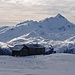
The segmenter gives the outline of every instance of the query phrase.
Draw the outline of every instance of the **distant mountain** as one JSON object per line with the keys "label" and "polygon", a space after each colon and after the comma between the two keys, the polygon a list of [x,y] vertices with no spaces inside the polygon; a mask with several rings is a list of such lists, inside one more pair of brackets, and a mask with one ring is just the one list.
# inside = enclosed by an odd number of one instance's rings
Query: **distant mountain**
{"label": "distant mountain", "polygon": [[60,14],[56,15],[55,17],[47,18],[38,22],[36,21],[31,20],[29,21],[22,22],[18,24],[14,27],[3,27],[3,29],[0,28],[0,41],[5,42],[9,41],[15,38],[21,37],[24,38],[22,37],[27,38],[31,38],[38,37],[39,38],[40,37],[44,39],[55,40],[65,40],[69,38],[70,37],[74,36],[75,34],[74,29],[75,31],[75,25],[67,20],[65,17]]}
{"label": "distant mountain", "polygon": [[[68,21],[65,17],[60,14],[58,14],[54,17],[47,18],[38,22],[37,21],[29,20],[19,23],[15,26],[13,27],[9,26],[5,26],[0,28],[0,41],[3,42],[4,42],[12,46],[16,44],[29,43],[39,43],[45,45],[46,47],[50,45],[51,43],[55,49],[55,50],[59,50],[56,52],[63,52],[68,49],[69,51],[69,48],[74,50],[75,48],[74,49],[75,39],[75,24],[72,23]],[[72,43],[72,47],[71,48],[69,47]]]}
{"label": "distant mountain", "polygon": [[2,28],[1,26],[0,31],[0,41],[4,42],[8,42],[14,40],[15,39],[17,40],[24,39],[22,40],[27,39],[33,39],[31,40],[38,38],[36,39],[42,38],[44,40],[59,40],[60,41],[65,40],[73,36],[75,36],[75,31],[74,33],[75,29],[75,24],[72,23],[68,21],[65,17],[60,14],[56,15],[55,17],[47,18],[38,22],[36,21],[30,20],[29,22],[28,20],[20,23],[13,27],[4,27]]}

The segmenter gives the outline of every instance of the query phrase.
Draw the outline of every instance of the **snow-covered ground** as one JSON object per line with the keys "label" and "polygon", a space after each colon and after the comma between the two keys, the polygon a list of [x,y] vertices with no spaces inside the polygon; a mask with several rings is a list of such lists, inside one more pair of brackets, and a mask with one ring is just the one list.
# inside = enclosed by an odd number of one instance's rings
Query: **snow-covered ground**
{"label": "snow-covered ground", "polygon": [[5,56],[0,56],[0,75],[75,75],[75,55],[71,54],[63,54],[61,53],[59,54],[46,55],[42,56],[44,55],[37,56],[33,57],[35,56],[20,57]]}

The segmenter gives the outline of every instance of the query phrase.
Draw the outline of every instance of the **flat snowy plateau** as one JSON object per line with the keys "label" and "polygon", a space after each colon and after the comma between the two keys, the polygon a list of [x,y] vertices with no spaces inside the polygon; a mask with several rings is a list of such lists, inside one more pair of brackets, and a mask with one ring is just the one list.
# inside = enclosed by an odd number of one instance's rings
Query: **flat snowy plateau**
{"label": "flat snowy plateau", "polygon": [[35,56],[20,57],[5,56],[0,56],[0,75],[75,75],[75,55],[73,54],[67,54],[59,53],[61,54],[58,54],[44,55],[37,56],[33,57]]}

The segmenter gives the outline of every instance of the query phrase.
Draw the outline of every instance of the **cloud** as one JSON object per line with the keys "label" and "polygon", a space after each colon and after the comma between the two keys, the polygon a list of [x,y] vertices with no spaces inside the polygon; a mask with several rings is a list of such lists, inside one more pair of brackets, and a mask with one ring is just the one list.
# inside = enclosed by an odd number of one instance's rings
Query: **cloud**
{"label": "cloud", "polygon": [[11,21],[20,21],[29,19],[33,19],[38,20],[42,19],[46,17],[50,17],[57,14],[57,13],[61,13],[62,14],[68,18],[72,21],[74,22],[75,10],[75,0],[4,0],[0,1],[0,20],[3,19],[1,20],[6,19],[7,19]]}
{"label": "cloud", "polygon": [[11,3],[16,3],[16,1],[14,0],[2,0],[2,2]]}

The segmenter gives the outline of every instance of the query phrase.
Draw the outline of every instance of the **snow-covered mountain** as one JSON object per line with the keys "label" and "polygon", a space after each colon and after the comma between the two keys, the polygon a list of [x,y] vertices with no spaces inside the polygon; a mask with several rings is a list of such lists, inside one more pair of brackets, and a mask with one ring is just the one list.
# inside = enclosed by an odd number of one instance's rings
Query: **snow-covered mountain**
{"label": "snow-covered mountain", "polygon": [[30,20],[29,22],[28,20],[17,24],[16,26],[12,27],[7,26],[3,27],[0,28],[0,41],[3,42],[7,43],[11,45],[13,45],[23,43],[31,43],[33,42],[40,43],[46,46],[47,45],[53,44],[51,45],[55,46],[53,47],[57,49],[57,47],[61,47],[62,48],[63,46],[73,42],[73,44],[74,44],[73,40],[74,42],[75,30],[75,24],[72,23],[68,21],[65,17],[60,14],[59,14],[54,17],[47,18],[38,22],[36,21]]}
{"label": "snow-covered mountain", "polygon": [[70,37],[74,36],[75,34],[74,35],[75,25],[70,22],[64,17],[60,14],[57,15],[57,16],[49,18],[47,18],[44,20],[39,21],[39,22],[31,20],[29,21],[22,22],[18,24],[14,27],[6,27],[2,29],[1,27],[0,30],[0,41],[5,42],[9,41],[15,38],[21,37],[26,38],[36,38],[36,37],[40,38],[40,37],[44,39],[53,40],[65,40],[69,38]]}

